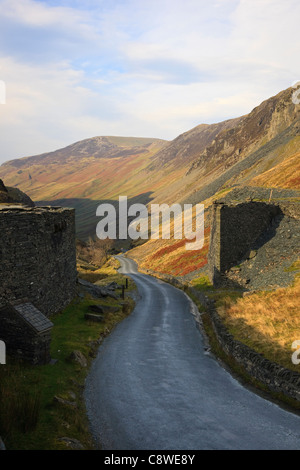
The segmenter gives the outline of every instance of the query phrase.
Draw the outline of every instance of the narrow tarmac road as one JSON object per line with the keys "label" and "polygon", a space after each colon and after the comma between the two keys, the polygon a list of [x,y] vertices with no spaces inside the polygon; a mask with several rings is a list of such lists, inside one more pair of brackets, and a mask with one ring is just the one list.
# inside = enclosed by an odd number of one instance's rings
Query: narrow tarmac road
{"label": "narrow tarmac road", "polygon": [[113,332],[101,345],[86,382],[85,397],[88,415],[93,434],[104,450],[235,450],[257,449],[274,450],[288,449],[300,450],[300,417],[286,411],[246,389],[241,385],[211,356],[205,353],[203,340],[191,311],[191,303],[184,293],[170,285],[138,272],[134,261],[120,257],[122,267],[120,271],[131,276],[137,285],[140,297],[132,314],[116,327]]}

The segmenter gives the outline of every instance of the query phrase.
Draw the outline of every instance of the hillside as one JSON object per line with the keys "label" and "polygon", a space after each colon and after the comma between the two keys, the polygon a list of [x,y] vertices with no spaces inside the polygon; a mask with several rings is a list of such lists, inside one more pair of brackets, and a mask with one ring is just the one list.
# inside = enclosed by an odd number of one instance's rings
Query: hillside
{"label": "hillside", "polygon": [[296,189],[300,190],[300,152],[297,152],[284,160],[271,169],[266,171],[259,175],[255,177],[250,181],[251,185],[255,185],[265,187],[269,186],[274,187],[290,189]]}
{"label": "hillside", "polygon": [[[94,235],[97,222],[95,211],[100,202],[117,202],[119,195],[127,195],[129,204],[135,202],[148,203],[204,203],[208,209],[213,200],[229,192],[235,186],[272,187],[299,189],[299,106],[294,105],[291,98],[294,89],[289,88],[266,100],[246,115],[214,124],[202,124],[182,134],[170,142],[154,139],[115,137],[96,137],[78,142],[57,151],[10,161],[0,166],[0,176],[8,186],[20,188],[40,205],[59,205],[75,207],[77,216],[77,235],[83,239]],[[150,240],[131,252],[145,266],[150,265],[156,270],[181,275],[195,272],[205,266],[209,235],[209,211],[205,219],[206,227],[204,248],[199,252],[186,252],[183,241],[173,240]]]}

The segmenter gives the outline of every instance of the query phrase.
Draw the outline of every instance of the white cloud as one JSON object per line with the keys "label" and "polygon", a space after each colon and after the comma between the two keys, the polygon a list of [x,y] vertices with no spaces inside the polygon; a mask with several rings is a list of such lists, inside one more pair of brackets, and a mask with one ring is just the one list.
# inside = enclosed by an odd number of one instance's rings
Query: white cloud
{"label": "white cloud", "polygon": [[210,2],[202,0],[146,0],[76,1],[0,0],[0,38],[2,45],[0,60],[0,79],[5,81],[7,89],[7,103],[0,106],[1,161],[25,155],[44,152],[95,135],[134,135],[159,137],[169,139],[203,122],[214,122],[244,114],[264,100],[290,85],[300,77],[300,68],[297,57],[300,32],[298,25],[300,6],[297,0],[217,0]]}

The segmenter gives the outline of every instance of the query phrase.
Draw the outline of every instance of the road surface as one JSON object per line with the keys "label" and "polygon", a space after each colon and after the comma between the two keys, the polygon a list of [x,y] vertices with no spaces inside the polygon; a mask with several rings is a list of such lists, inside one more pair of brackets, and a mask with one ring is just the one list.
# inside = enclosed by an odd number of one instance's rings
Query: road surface
{"label": "road surface", "polygon": [[132,260],[121,257],[122,272],[131,276],[137,285],[140,297],[132,314],[117,326],[113,332],[101,345],[86,382],[85,399],[92,432],[97,442],[101,443],[103,450],[244,450],[300,449],[300,417],[286,411],[246,389],[221,367],[216,360],[205,352],[203,340],[191,311],[191,303],[184,293],[170,285],[138,272]]}

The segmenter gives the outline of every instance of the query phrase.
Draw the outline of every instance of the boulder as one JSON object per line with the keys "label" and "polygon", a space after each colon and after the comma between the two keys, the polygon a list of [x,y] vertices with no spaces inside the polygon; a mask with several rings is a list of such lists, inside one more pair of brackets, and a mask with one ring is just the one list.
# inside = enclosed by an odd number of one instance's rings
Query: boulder
{"label": "boulder", "polygon": [[111,290],[122,289],[122,286],[121,286],[114,281],[112,282],[107,285],[106,284],[106,289],[107,289]]}
{"label": "boulder", "polygon": [[80,450],[84,449],[84,447],[80,441],[74,438],[64,437],[60,438],[59,437],[59,441],[63,442],[69,447],[74,450]]}
{"label": "boulder", "polygon": [[98,305],[90,305],[88,309],[90,312],[98,314],[113,313],[115,313],[119,311],[121,307],[117,306],[115,306],[96,304]]}
{"label": "boulder", "polygon": [[250,250],[248,257],[248,259],[252,259],[256,257],[257,253],[257,251],[255,250]]}
{"label": "boulder", "polygon": [[104,310],[103,306],[99,304],[95,305],[91,305],[88,307],[88,311],[94,313],[99,314],[103,314],[105,313]]}
{"label": "boulder", "polygon": [[118,297],[112,290],[107,287],[102,287],[98,286],[101,290],[102,296],[105,297],[110,297],[116,300],[118,299]]}
{"label": "boulder", "polygon": [[54,397],[54,402],[58,403],[62,405],[71,407],[75,407],[77,406],[76,402],[70,401],[56,395]]}
{"label": "boulder", "polygon": [[79,278],[78,281],[79,285],[87,292],[93,297],[96,298],[110,297],[116,300],[118,299],[118,297],[113,291],[108,289],[105,287],[99,286],[83,279]]}
{"label": "boulder", "polygon": [[78,363],[83,367],[87,367],[87,360],[81,351],[76,350],[72,352],[69,357],[69,360],[74,361]]}

